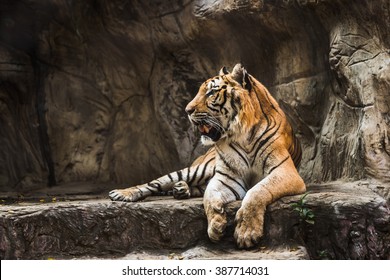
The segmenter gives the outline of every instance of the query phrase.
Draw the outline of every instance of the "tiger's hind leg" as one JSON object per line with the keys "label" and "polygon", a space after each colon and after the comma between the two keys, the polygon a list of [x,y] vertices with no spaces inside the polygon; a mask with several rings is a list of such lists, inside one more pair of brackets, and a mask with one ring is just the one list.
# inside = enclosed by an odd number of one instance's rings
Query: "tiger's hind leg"
{"label": "tiger's hind leg", "polygon": [[128,188],[120,189],[115,189],[109,192],[109,196],[111,200],[115,201],[134,202],[139,201],[144,199],[152,194],[152,189],[150,189],[154,186],[149,183],[150,184],[145,184]]}
{"label": "tiger's hind leg", "polygon": [[201,197],[205,194],[206,185],[200,186],[191,186],[191,187],[184,181],[178,181],[173,187],[173,197],[176,199],[187,199],[191,197]]}
{"label": "tiger's hind leg", "polygon": [[149,196],[154,195],[159,195],[165,193],[169,193],[173,192],[173,196],[178,199],[184,199],[190,197],[190,191],[188,186],[185,181],[178,181],[174,176],[179,172],[174,172],[152,181],[149,183],[128,188],[122,189],[116,189],[109,192],[109,196],[113,201],[117,201],[134,202],[142,200]]}
{"label": "tiger's hind leg", "polygon": [[[109,197],[114,201],[134,202],[142,200],[151,195],[166,192],[172,192],[174,199],[187,199],[191,197],[202,197],[205,191],[206,185],[202,186],[198,186],[190,187],[187,182],[182,180],[175,183],[171,182],[167,183],[163,186],[161,183],[163,177],[146,184],[123,189],[116,189],[109,192]],[[206,177],[200,182],[204,181],[204,183],[209,179]],[[171,178],[174,176],[171,174],[165,176]],[[212,177],[212,174],[208,175]]]}
{"label": "tiger's hind leg", "polygon": [[123,189],[115,189],[109,192],[109,197],[114,201],[118,201],[133,202],[142,200],[149,196],[166,192],[173,191],[175,198],[182,199],[192,197],[202,196],[204,192],[204,188],[198,186],[204,186],[214,174],[215,168],[215,159],[214,154],[209,152],[194,163],[196,164],[184,169],[171,173],[145,184]]}
{"label": "tiger's hind leg", "polygon": [[173,197],[176,199],[187,199],[191,197],[191,193],[190,188],[186,182],[184,181],[180,181],[176,183],[175,183],[173,187]]}

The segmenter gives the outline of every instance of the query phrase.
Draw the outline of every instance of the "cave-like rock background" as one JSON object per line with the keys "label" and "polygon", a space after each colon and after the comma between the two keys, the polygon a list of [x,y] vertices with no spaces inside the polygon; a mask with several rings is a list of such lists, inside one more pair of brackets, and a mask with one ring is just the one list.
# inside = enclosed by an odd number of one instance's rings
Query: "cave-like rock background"
{"label": "cave-like rock background", "polygon": [[386,0],[369,1],[331,0],[214,0],[135,1],[119,0],[50,0],[2,0],[0,5],[0,190],[4,192],[30,190],[38,187],[76,182],[91,182],[134,185],[185,166],[200,152],[197,135],[190,126],[184,111],[185,105],[196,93],[201,82],[217,73],[221,66],[231,67],[241,61],[249,72],[267,86],[289,116],[303,144],[303,158],[300,172],[307,183],[373,178],[388,182],[390,178],[390,2]]}

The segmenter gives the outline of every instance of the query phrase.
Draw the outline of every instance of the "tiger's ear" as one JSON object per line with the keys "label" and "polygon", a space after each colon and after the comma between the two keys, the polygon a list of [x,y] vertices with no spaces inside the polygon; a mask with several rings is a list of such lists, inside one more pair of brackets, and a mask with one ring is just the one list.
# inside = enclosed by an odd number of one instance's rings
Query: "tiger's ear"
{"label": "tiger's ear", "polygon": [[229,74],[229,72],[225,66],[224,66],[220,69],[219,74],[221,76]]}
{"label": "tiger's ear", "polygon": [[231,74],[232,78],[236,81],[245,89],[251,92],[252,86],[249,75],[245,69],[245,68],[240,65],[242,64],[236,64],[233,69],[232,73]]}

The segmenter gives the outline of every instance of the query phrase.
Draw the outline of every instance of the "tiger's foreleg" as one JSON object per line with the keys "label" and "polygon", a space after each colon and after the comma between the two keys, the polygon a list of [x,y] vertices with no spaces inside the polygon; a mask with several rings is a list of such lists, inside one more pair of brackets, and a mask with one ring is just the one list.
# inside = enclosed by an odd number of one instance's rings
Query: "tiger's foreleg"
{"label": "tiger's foreleg", "polygon": [[242,199],[244,197],[246,190],[243,182],[239,179],[235,179],[226,177],[223,172],[216,171],[216,173],[207,186],[203,200],[204,207],[208,222],[208,235],[211,241],[219,241],[224,234],[227,222],[225,207],[227,203]]}
{"label": "tiger's foreleg", "polygon": [[203,195],[206,182],[213,176],[214,170],[214,161],[211,160],[204,163],[199,164],[168,174],[148,183],[123,189],[116,189],[109,192],[109,196],[111,200],[118,201],[134,202],[145,199],[147,197],[156,194],[173,190],[174,198],[181,199]]}
{"label": "tiger's foreleg", "polygon": [[271,203],[284,196],[298,194],[304,192],[306,188],[302,179],[298,173],[290,156],[288,156],[279,166],[271,171],[271,173],[249,190],[243,200],[240,208],[236,214],[236,226],[234,235],[239,248],[248,248],[253,246],[258,243],[263,234],[263,228],[265,209]]}

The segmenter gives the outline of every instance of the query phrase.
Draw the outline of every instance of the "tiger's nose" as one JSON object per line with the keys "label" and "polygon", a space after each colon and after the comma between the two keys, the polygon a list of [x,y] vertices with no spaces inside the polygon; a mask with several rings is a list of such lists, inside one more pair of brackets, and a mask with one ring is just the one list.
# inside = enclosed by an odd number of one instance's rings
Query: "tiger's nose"
{"label": "tiger's nose", "polygon": [[187,108],[186,106],[185,110],[188,115],[191,115],[195,110],[195,108],[191,106],[187,105]]}

